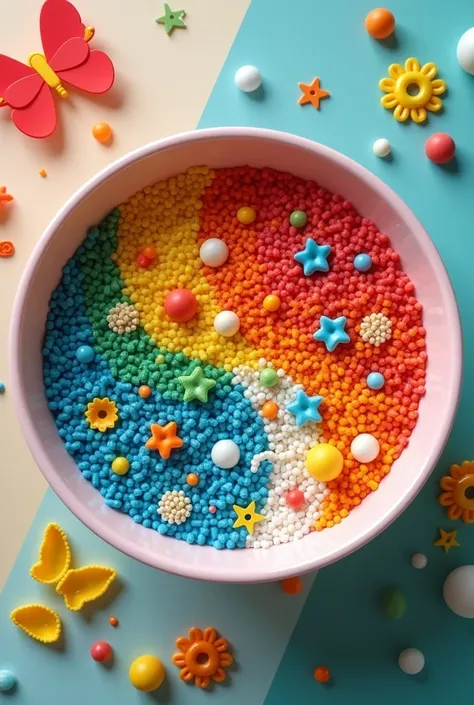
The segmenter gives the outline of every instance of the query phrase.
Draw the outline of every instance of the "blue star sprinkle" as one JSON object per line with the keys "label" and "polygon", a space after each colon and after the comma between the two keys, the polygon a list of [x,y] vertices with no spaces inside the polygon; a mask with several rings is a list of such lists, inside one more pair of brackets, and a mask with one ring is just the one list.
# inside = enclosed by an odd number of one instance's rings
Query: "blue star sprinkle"
{"label": "blue star sprinkle", "polygon": [[308,238],[305,245],[305,249],[296,253],[293,258],[303,266],[303,271],[305,276],[309,276],[316,271],[328,272],[329,268],[327,258],[332,248],[328,245],[318,245],[314,239]]}
{"label": "blue star sprinkle", "polygon": [[341,316],[335,319],[331,319],[325,316],[321,316],[320,321],[320,327],[313,335],[314,339],[325,343],[326,347],[329,352],[333,352],[339,343],[346,343],[350,342],[350,338],[345,329],[346,320],[346,316]]}
{"label": "blue star sprinkle", "polygon": [[296,424],[299,427],[310,421],[321,422],[322,418],[318,410],[323,398],[322,396],[309,397],[305,392],[299,391],[297,394],[296,400],[285,408],[296,417]]}

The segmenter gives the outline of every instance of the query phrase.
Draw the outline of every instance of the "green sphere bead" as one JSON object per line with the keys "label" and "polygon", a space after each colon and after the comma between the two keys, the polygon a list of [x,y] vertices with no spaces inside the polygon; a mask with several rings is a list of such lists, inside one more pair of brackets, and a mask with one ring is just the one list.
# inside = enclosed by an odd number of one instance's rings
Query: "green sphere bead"
{"label": "green sphere bead", "polygon": [[265,368],[260,374],[259,380],[263,387],[274,387],[278,383],[279,379],[277,374],[275,370],[271,368]]}
{"label": "green sphere bead", "polygon": [[406,610],[406,600],[404,595],[399,588],[389,588],[384,590],[382,594],[381,607],[386,617],[393,620],[400,619],[404,614]]}
{"label": "green sphere bead", "polygon": [[304,227],[307,223],[307,216],[305,212],[297,210],[292,212],[290,216],[290,224],[295,227],[300,228]]}

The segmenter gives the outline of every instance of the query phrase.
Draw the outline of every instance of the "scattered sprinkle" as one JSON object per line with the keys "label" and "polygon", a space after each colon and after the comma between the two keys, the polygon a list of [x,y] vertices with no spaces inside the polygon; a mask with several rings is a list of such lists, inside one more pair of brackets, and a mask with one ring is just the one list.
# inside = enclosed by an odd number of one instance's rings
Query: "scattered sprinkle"
{"label": "scattered sprinkle", "polygon": [[172,10],[166,2],[164,5],[164,10],[165,14],[155,20],[158,23],[164,25],[165,32],[169,35],[175,28],[186,28],[186,25],[183,19],[185,16],[185,10]]}
{"label": "scattered sprinkle", "polygon": [[317,77],[313,79],[311,84],[298,83],[298,85],[303,94],[298,101],[299,105],[304,105],[309,103],[319,111],[320,105],[320,100],[330,96],[329,92],[320,88],[320,79]]}

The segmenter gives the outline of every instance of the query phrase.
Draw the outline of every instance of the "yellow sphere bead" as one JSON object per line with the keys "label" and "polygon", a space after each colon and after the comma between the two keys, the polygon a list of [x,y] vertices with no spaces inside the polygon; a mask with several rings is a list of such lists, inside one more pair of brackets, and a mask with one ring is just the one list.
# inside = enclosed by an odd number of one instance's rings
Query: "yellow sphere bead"
{"label": "yellow sphere bead", "polygon": [[126,457],[116,457],[112,462],[111,466],[114,473],[120,475],[124,475],[128,472],[130,468],[130,464]]}
{"label": "yellow sphere bead", "polygon": [[263,307],[266,311],[273,312],[278,310],[281,304],[280,298],[276,295],[267,295],[264,299],[263,303]]}
{"label": "yellow sphere bead", "polygon": [[251,224],[255,221],[256,217],[256,212],[253,208],[249,207],[241,207],[237,212],[237,219],[243,224],[247,225]]}
{"label": "yellow sphere bead", "polygon": [[165,669],[160,659],[152,655],[142,655],[132,662],[129,671],[129,678],[132,685],[138,690],[145,692],[150,692],[154,691],[160,687],[165,677]]}
{"label": "yellow sphere bead", "polygon": [[321,443],[310,449],[306,457],[306,466],[310,474],[317,480],[321,482],[328,482],[338,477],[343,469],[344,459],[340,450],[334,446],[326,443]]}

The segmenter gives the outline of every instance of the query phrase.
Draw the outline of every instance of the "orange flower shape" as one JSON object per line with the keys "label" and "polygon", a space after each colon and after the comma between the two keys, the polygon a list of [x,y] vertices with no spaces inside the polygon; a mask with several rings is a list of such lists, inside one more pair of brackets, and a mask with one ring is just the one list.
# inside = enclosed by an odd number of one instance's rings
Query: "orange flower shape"
{"label": "orange flower shape", "polygon": [[217,631],[213,628],[206,628],[203,633],[198,627],[192,627],[189,631],[189,638],[179,637],[176,641],[176,646],[180,651],[172,656],[173,663],[181,668],[180,678],[188,683],[194,679],[194,684],[200,688],[206,688],[212,680],[216,682],[221,682],[225,679],[227,674],[225,668],[233,664],[233,657],[228,651],[228,642],[222,638],[217,638]]}
{"label": "orange flower shape", "polygon": [[450,467],[450,475],[442,477],[440,481],[440,486],[443,491],[439,496],[438,500],[441,505],[447,507],[447,514],[450,519],[455,520],[461,518],[467,523],[474,523],[474,461],[464,461],[460,466],[455,464]]}

